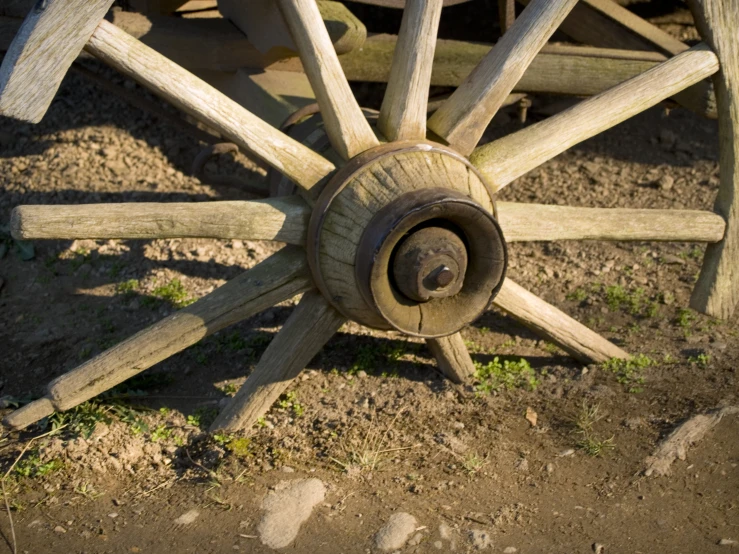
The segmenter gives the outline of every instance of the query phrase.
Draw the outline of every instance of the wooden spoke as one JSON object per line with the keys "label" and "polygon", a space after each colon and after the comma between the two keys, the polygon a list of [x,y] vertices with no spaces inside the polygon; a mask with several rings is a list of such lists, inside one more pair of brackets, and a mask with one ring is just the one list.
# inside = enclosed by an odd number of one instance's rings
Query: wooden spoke
{"label": "wooden spoke", "polygon": [[448,101],[429,119],[428,127],[462,154],[468,155],[473,150],[490,122],[534,58],[578,0],[533,0],[491,51],[452,95]]}
{"label": "wooden spoke", "polygon": [[691,307],[715,317],[727,319],[731,316],[739,303],[739,48],[736,35],[739,24],[739,13],[736,3],[717,0],[690,0],[699,31],[717,54],[721,63],[721,72],[715,75],[714,79],[719,116],[720,180],[718,195],[713,209],[726,220],[726,234],[722,241],[707,248],[700,274],[691,298]]}
{"label": "wooden spoke", "polygon": [[282,133],[203,81],[106,21],[101,21],[84,49],[127,76],[137,81],[184,111],[218,131],[227,139],[263,159],[273,167],[293,180],[305,190],[309,190],[335,169],[333,164],[318,154]]}
{"label": "wooden spoke", "polygon": [[468,350],[460,333],[456,333],[452,335],[436,339],[427,339],[427,344],[429,349],[436,359],[439,369],[448,379],[457,384],[468,382],[474,376],[475,370],[474,364],[471,358]]}
{"label": "wooden spoke", "polygon": [[93,32],[112,4],[112,0],[68,0],[64,2],[53,2],[41,9],[38,3],[27,16],[4,57],[0,71],[0,114],[35,123],[40,121],[50,105],[67,71]]}
{"label": "wooden spoke", "polygon": [[146,239],[169,238],[209,238],[282,241],[291,244],[304,245],[310,210],[306,203],[298,197],[285,197],[259,201],[224,201],[193,203],[133,203],[60,206],[20,206],[13,211],[11,217],[11,232],[16,239]]}
{"label": "wooden spoke", "polygon": [[471,162],[483,173],[496,191],[501,189],[515,179],[578,143],[618,124],[697,82],[717,72],[719,68],[718,59],[705,44],[700,44],[683,53],[668,60],[642,74],[541,122],[476,149],[470,157]]}
{"label": "wooden spoke", "polygon": [[263,415],[346,320],[316,290],[306,293],[281,330],[265,351],[257,366],[241,388],[211,426],[211,431],[220,430],[239,430],[250,426]]}
{"label": "wooden spoke", "polygon": [[278,0],[280,8],[299,52],[304,69],[314,90],[331,144],[343,159],[347,160],[367,149],[380,144],[354,97],[341,67],[315,0]]}
{"label": "wooden spoke", "polygon": [[630,355],[585,326],[509,279],[506,279],[498,295],[494,301],[494,305],[506,312],[512,317],[538,334],[557,345],[577,359],[585,363],[595,362],[599,363],[614,358],[629,359]]}
{"label": "wooden spoke", "polygon": [[383,101],[378,122],[379,129],[389,141],[426,138],[426,127],[428,96],[439,22],[443,5],[442,0],[409,0],[405,8],[398,39],[395,50],[387,89]]}
{"label": "wooden spoke", "polygon": [[[657,50],[668,55],[674,55],[688,49],[687,45],[612,0],[581,0],[561,25],[561,30],[579,42],[607,48],[621,48],[646,51]],[[528,5],[532,0],[517,0],[523,4]]]}
{"label": "wooden spoke", "polygon": [[726,224],[722,217],[712,212],[693,210],[674,210],[571,207],[535,204],[499,202],[497,206],[500,224],[507,242],[571,240],[648,241],[718,242],[723,238]]}
{"label": "wooden spoke", "polygon": [[499,23],[501,31],[504,34],[512,25],[515,20],[516,15],[515,4],[515,0],[497,0],[498,4]]}
{"label": "wooden spoke", "polygon": [[37,404],[10,414],[5,420],[5,424],[13,428],[24,428],[44,416],[52,406],[57,411],[67,410],[107,390],[159,362],[194,344],[209,335],[309,289],[312,285],[303,251],[296,247],[287,247],[203,298],[122,342],[50,383],[46,397]]}

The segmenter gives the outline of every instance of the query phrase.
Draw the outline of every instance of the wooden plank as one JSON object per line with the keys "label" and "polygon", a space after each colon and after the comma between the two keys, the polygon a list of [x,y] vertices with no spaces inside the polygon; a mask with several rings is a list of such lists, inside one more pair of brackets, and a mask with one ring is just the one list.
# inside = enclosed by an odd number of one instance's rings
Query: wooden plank
{"label": "wooden plank", "polygon": [[600,363],[613,358],[629,359],[631,355],[545,301],[507,278],[493,304],[501,309],[525,326],[561,348],[583,363]]}
{"label": "wooden plank", "polygon": [[[285,55],[281,51],[297,52],[297,48],[274,0],[219,0],[219,11],[245,34],[258,51],[264,54]],[[366,39],[367,35],[366,27],[340,2],[318,0],[317,6],[337,54],[343,54],[360,48]]]}
{"label": "wooden plank", "polygon": [[[621,48],[637,50],[656,50],[670,56],[680,53],[688,49],[687,45],[621,6],[611,0],[581,0],[562,24],[561,31],[578,41],[588,45],[610,48]],[[525,5],[533,0],[517,0]]]}
{"label": "wooden plank", "polygon": [[533,0],[489,53],[464,81],[445,104],[429,118],[428,127],[464,156],[470,154],[479,141],[488,125],[499,109],[505,99],[513,90],[537,54],[573,7],[579,0]]}
{"label": "wooden plank", "polygon": [[131,337],[51,382],[44,400],[35,407],[17,415],[13,414],[6,420],[15,428],[22,428],[35,422],[38,416],[48,410],[50,401],[56,411],[67,410],[105,391],[214,333],[280,302],[284,301],[311,288],[312,284],[303,250],[296,247],[287,247],[196,302]]}
{"label": "wooden plank", "polygon": [[718,56],[722,70],[714,76],[719,118],[720,181],[718,194],[713,209],[726,220],[726,233],[723,241],[707,248],[700,274],[691,298],[691,307],[718,318],[727,319],[733,314],[739,301],[739,46],[737,42],[737,30],[739,26],[739,13],[736,2],[724,0],[692,0],[691,5],[699,31]]}
{"label": "wooden plank", "polygon": [[66,73],[112,4],[114,0],[67,0],[63,2],[38,3],[25,19],[7,52],[0,67],[0,114],[33,123],[39,122],[47,111]]}
{"label": "wooden plank", "polygon": [[[545,93],[587,96],[597,94],[652,68],[665,59],[662,54],[586,47],[566,47],[547,45],[535,58],[514,88],[514,92],[533,93]],[[432,86],[458,87],[475,67],[491,50],[491,45],[469,43],[449,40],[437,40],[431,79]],[[368,38],[362,49],[340,57],[340,61],[349,81],[388,82],[397,37],[390,35],[375,35]],[[674,95],[674,100],[693,111],[709,117],[716,117],[715,100],[709,80],[701,82]],[[287,60],[276,63],[272,68],[284,71],[302,71],[302,66],[297,61]]]}
{"label": "wooden plank", "polygon": [[278,4],[298,48],[303,66],[313,87],[332,146],[343,159],[347,160],[379,143],[372,129],[363,114],[348,84],[317,7],[315,0],[278,0]]}
{"label": "wooden plank", "polygon": [[378,121],[378,128],[389,141],[399,140],[426,139],[426,125],[429,90],[436,40],[442,7],[442,0],[410,0],[404,12],[397,44],[394,54],[387,88],[383,100]]}
{"label": "wooden plank", "polygon": [[227,139],[259,157],[293,180],[307,192],[334,170],[333,164],[316,153],[285,135],[212,87],[108,22],[102,21],[85,48],[89,52],[167,100],[177,107],[218,131]]}
{"label": "wooden plank", "polygon": [[582,141],[587,139],[618,124],[718,71],[718,59],[705,44],[701,44],[599,95],[583,101],[567,110],[529,127],[476,149],[470,157],[471,162],[482,172],[495,190],[500,190],[515,179]]}
{"label": "wooden plank", "polygon": [[267,348],[255,369],[235,396],[219,415],[210,428],[211,431],[223,430],[232,431],[248,428],[267,412],[272,405],[346,320],[316,290],[305,294],[280,331]]}
{"label": "wooden plank", "polygon": [[722,217],[712,212],[693,210],[678,210],[575,207],[521,203],[498,202],[496,205],[500,224],[507,242],[571,240],[646,241],[675,241],[715,243],[723,239],[726,223]]}
{"label": "wooden plank", "polygon": [[[359,3],[379,6],[384,7],[392,8],[401,9],[405,8],[407,0],[352,0]],[[464,3],[470,0],[443,0],[444,7]]]}
{"label": "wooden plank", "polygon": [[469,382],[475,373],[475,367],[462,337],[458,332],[453,335],[436,339],[427,339],[426,342],[429,349],[436,359],[439,369],[448,379],[457,384]]}
{"label": "wooden plank", "polygon": [[12,211],[10,227],[12,235],[18,239],[146,239],[169,238],[208,238],[281,241],[290,244],[304,245],[310,210],[304,201],[297,196],[257,201],[225,201],[190,203],[132,203],[59,206],[19,206]]}

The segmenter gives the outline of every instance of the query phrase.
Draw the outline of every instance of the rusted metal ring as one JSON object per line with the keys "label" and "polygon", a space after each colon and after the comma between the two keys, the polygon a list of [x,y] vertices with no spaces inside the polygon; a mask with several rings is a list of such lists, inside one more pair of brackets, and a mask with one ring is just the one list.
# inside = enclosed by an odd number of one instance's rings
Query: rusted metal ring
{"label": "rusted metal ring", "polygon": [[[507,250],[502,231],[494,217],[473,200],[458,191],[442,188],[427,188],[405,193],[377,213],[363,233],[356,255],[355,278],[363,298],[392,327],[409,335],[427,338],[445,336],[456,332],[474,320],[487,309],[502,285],[507,267]],[[463,239],[468,252],[468,262],[463,284],[456,294],[442,298],[432,298],[426,302],[417,302],[403,294],[393,279],[392,268],[394,251],[403,238],[412,235],[416,229],[431,222],[435,225],[452,226]]]}

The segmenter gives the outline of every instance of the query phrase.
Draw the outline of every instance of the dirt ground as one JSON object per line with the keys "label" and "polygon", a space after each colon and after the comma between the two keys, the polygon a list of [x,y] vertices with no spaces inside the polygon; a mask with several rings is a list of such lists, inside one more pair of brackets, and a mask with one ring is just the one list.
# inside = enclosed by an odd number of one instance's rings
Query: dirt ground
{"label": "dirt ground", "polygon": [[[370,553],[378,531],[396,511],[416,518],[404,553],[489,551],[503,553],[712,553],[739,545],[739,416],[727,416],[663,476],[645,476],[645,460],[676,426],[690,417],[737,404],[738,319],[722,322],[686,309],[703,254],[701,244],[556,242],[510,245],[510,276],[638,357],[634,364],[583,365],[494,310],[462,332],[480,369],[476,383],[457,387],[442,378],[423,342],[346,323],[250,435],[207,435],[208,421],[245,379],[296,301],[287,302],[206,339],[80,409],[3,438],[0,447],[6,501],[10,508],[19,552],[273,552],[262,540],[263,498],[280,483],[317,477],[326,491],[310,502],[301,496],[288,501],[309,517],[286,552]],[[5,412],[41,394],[50,380],[224,283],[278,249],[280,245],[236,240],[66,241],[13,242],[6,231],[11,209],[17,205],[113,202],[167,202],[250,199],[243,187],[208,184],[188,175],[190,164],[202,145],[181,131],[70,74],[42,124],[32,126],[0,118],[0,404]],[[504,189],[500,200],[598,207],[711,208],[718,184],[717,125],[685,110],[654,108],[556,158]],[[265,169],[240,154],[208,163],[209,174],[235,175],[254,188],[265,186]],[[696,38],[684,10],[646,15],[685,40]],[[558,98],[535,98],[528,123],[535,122],[572,101]],[[488,139],[521,128],[514,107],[495,117]],[[0,513],[1,548],[12,552],[13,539],[7,512]],[[364,104],[375,108],[381,87],[355,86]],[[146,93],[107,70],[99,70],[134,94]]]}

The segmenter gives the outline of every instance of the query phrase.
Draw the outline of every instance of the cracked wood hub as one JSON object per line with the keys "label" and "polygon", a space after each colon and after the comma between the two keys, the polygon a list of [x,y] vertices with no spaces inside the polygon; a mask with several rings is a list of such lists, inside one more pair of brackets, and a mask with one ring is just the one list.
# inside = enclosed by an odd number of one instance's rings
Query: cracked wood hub
{"label": "cracked wood hub", "polygon": [[403,141],[373,148],[354,158],[334,176],[321,194],[312,213],[308,236],[308,258],[315,281],[326,298],[344,315],[366,325],[382,329],[394,328],[411,335],[430,338],[452,334],[471,322],[489,306],[503,281],[507,257],[503,236],[494,216],[495,206],[489,187],[467,160],[449,148],[427,141]]}

